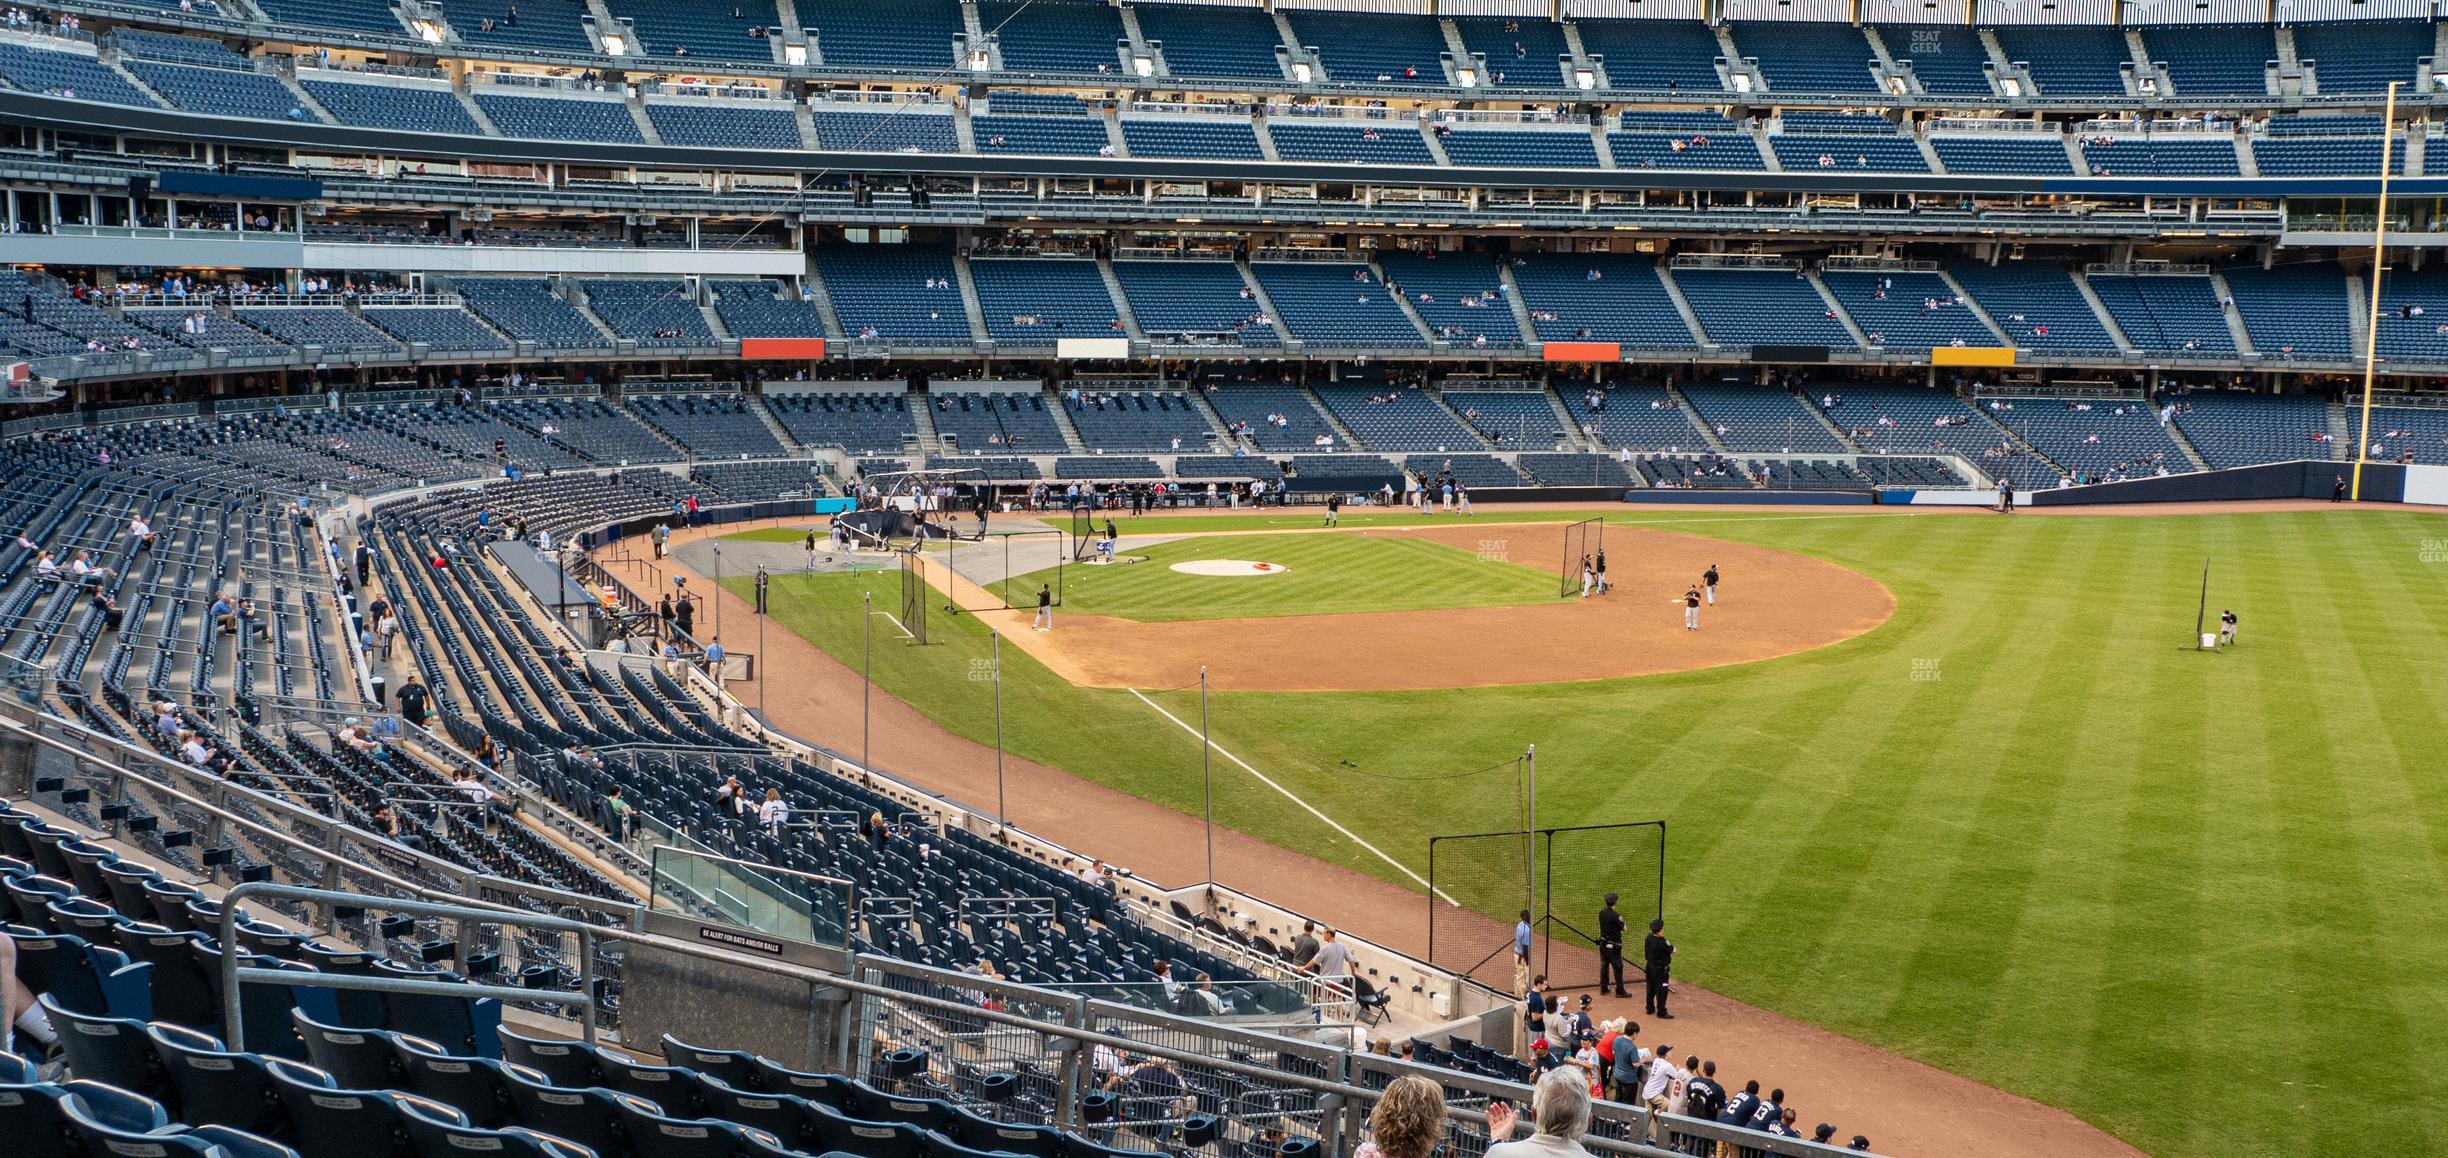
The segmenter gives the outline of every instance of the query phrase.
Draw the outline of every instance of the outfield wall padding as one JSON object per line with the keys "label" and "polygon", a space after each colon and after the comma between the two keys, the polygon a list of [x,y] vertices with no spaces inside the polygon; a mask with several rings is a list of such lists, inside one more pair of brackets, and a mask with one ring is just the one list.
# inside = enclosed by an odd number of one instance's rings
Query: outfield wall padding
{"label": "outfield wall padding", "polygon": [[[2351,481],[2353,463],[2308,460],[2035,491],[2018,499],[2036,506],[2169,502],[2234,501],[2304,498],[2329,499],[2336,477],[2347,476]],[[2363,468],[2362,498],[2369,502],[2399,502],[2405,494],[2406,468],[2398,464],[2371,463]]]}
{"label": "outfield wall padding", "polygon": [[1636,505],[1728,505],[1741,506],[1764,505],[1820,505],[1829,506],[1870,505],[1877,501],[1874,493],[1866,491],[1797,491],[1646,489],[1624,491],[1623,502]]}

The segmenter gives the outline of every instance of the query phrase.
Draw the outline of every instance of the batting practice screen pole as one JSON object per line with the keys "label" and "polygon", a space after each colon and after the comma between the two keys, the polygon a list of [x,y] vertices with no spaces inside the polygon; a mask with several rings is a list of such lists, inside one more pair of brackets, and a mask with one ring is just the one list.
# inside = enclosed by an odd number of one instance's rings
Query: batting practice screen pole
{"label": "batting practice screen pole", "polygon": [[2202,646],[2200,642],[2206,621],[2207,588],[2212,560],[2206,556],[2201,589],[2200,602],[2197,608],[2197,623],[2194,635],[2196,650],[2200,650]]}

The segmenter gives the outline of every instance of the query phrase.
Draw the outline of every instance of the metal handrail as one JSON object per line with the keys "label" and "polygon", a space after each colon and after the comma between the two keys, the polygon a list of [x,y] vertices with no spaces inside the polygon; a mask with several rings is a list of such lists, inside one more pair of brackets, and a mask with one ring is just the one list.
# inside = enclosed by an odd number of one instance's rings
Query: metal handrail
{"label": "metal handrail", "polygon": [[217,925],[219,944],[234,945],[237,926],[244,918],[238,903],[247,896],[317,902],[328,912],[343,905],[382,909],[397,913],[450,918],[464,924],[472,922],[519,926],[543,931],[575,934],[579,941],[579,989],[568,992],[376,976],[324,973],[306,974],[293,971],[243,966],[244,954],[225,951],[221,956],[221,990],[229,1051],[244,1052],[243,981],[293,985],[306,984],[335,989],[579,1005],[583,1039],[590,1047],[597,1042],[599,1002],[594,981],[594,947],[598,927],[558,917],[499,912],[466,904],[368,898],[354,894],[264,882],[244,882],[223,897]]}

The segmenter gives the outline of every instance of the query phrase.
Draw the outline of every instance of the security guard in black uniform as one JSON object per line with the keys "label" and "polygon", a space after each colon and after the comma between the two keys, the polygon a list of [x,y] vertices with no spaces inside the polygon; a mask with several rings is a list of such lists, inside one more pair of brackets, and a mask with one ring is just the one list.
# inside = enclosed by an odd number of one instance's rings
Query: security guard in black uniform
{"label": "security guard in black uniform", "polygon": [[1657,918],[1650,921],[1650,931],[1644,943],[1644,967],[1646,986],[1644,1005],[1647,1013],[1662,1019],[1672,1019],[1673,1015],[1668,1011],[1669,977],[1674,945],[1662,935],[1663,919]]}
{"label": "security guard in black uniform", "polygon": [[1598,916],[1597,948],[1600,956],[1600,979],[1598,988],[1601,993],[1611,993],[1617,997],[1629,997],[1625,984],[1623,953],[1624,919],[1617,909],[1618,895],[1610,891],[1605,895],[1603,908]]}

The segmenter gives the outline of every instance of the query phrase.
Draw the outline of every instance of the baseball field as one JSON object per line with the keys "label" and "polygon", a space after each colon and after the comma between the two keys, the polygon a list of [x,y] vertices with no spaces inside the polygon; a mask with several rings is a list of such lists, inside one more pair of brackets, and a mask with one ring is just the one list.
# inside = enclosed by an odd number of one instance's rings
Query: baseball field
{"label": "baseball field", "polygon": [[[1561,526],[1580,514],[1354,515],[1329,534],[1311,512],[1125,519],[1146,563],[1066,570],[1053,633],[1029,632],[1027,612],[930,616],[925,648],[903,639],[898,571],[773,576],[773,621],[858,669],[871,642],[875,685],[967,738],[996,736],[991,631],[1003,629],[1000,731],[1007,751],[1177,810],[1202,809],[1197,668],[1208,666],[1218,823],[1416,890],[1429,835],[1513,827],[1511,781],[1471,774],[1538,746],[1540,824],[1666,818],[1674,839],[1666,902],[1683,949],[1677,978],[2070,1111],[2154,1155],[2206,1156],[2448,1152],[2448,1113],[2428,1079],[2448,1055],[2448,660],[2448,519],[2399,511],[2067,516],[1604,511],[1616,591],[1602,599],[1557,598]],[[2211,630],[2225,607],[2241,618],[2240,644],[2214,653],[2192,646],[2207,558]],[[1709,562],[1726,572],[1720,601],[1687,633],[1679,596]],[[1184,575],[1174,562],[1267,561],[1267,574]]]}

